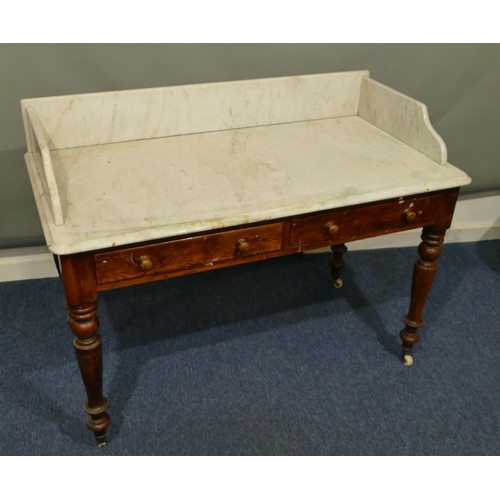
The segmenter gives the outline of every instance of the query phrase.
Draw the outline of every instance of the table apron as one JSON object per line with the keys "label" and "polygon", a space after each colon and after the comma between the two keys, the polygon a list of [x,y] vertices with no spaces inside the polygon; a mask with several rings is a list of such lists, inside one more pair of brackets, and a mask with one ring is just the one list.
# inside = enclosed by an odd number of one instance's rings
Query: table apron
{"label": "table apron", "polygon": [[142,243],[116,249],[94,251],[97,285],[99,291],[184,275],[296,253],[407,230],[434,225],[438,222],[446,228],[450,225],[457,196],[458,189],[406,197],[373,203],[295,216],[275,221],[253,224],[240,228],[230,228],[212,231],[208,233],[158,242]]}

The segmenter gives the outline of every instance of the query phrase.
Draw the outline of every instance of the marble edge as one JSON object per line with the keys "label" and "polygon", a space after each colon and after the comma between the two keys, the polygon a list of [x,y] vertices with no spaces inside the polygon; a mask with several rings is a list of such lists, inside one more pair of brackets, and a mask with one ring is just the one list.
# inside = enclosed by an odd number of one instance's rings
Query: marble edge
{"label": "marble edge", "polygon": [[[49,208],[46,202],[44,204],[43,195],[44,192],[41,181],[38,176],[36,169],[35,161],[33,157],[33,153],[26,153],[24,156],[28,174],[34,195],[35,201],[46,243],[47,248],[51,251],[51,249],[54,243],[51,228],[51,224],[49,220]],[[63,225],[58,227],[64,227]]]}
{"label": "marble edge", "polygon": [[[374,193],[354,195],[341,201],[333,200],[317,202],[304,205],[281,207],[239,215],[170,225],[162,225],[140,229],[131,228],[128,232],[120,231],[113,235],[89,239],[89,234],[85,233],[86,238],[73,244],[58,240],[64,240],[65,226],[55,226],[49,222],[42,222],[43,227],[48,226],[47,231],[51,238],[52,243],[48,248],[50,252],[59,255],[68,255],[87,251],[108,250],[125,245],[149,242],[160,239],[175,237],[187,237],[191,234],[234,227],[247,224],[271,222],[276,219],[303,215],[319,211],[351,207],[356,205],[434,192],[464,186],[470,184],[471,180],[469,176],[460,170],[456,169],[461,175],[448,182],[438,181],[416,186],[411,186],[402,190],[398,188]],[[446,165],[455,168],[450,164]]]}
{"label": "marble edge", "polygon": [[29,106],[22,101],[20,101],[23,124],[26,140],[27,148],[27,152],[31,152],[35,151],[35,144],[34,133],[28,118],[27,107]]}
{"label": "marble edge", "polygon": [[35,109],[32,107],[27,107],[26,110],[34,135],[39,147],[43,164],[43,173],[48,188],[52,210],[52,215],[56,225],[63,225],[64,221],[59,191],[55,177],[50,150],[47,141],[47,133],[37,114]]}
{"label": "marble edge", "polygon": [[436,163],[438,163],[441,165],[447,165],[448,155],[447,147],[442,137],[438,133],[435,129],[430,120],[430,118],[427,105],[423,103],[420,103],[422,109],[424,122],[427,128],[430,133],[434,138],[439,146],[441,157],[440,161]]}
{"label": "marble edge", "polygon": [[153,87],[148,88],[128,89],[111,91],[91,92],[76,94],[67,94],[50,96],[25,98],[20,100],[22,109],[28,106],[33,102],[38,101],[56,100],[70,97],[89,96],[100,96],[111,95],[119,93],[121,94],[130,93],[128,94],[150,91],[154,91],[169,88],[189,87],[217,85],[226,85],[253,82],[257,83],[290,79],[291,78],[304,78],[325,77],[330,75],[353,74],[359,73],[361,77],[369,77],[369,70],[353,70],[351,71],[346,71],[306,74],[289,75],[274,77],[250,78],[239,80],[226,80],[198,83],[194,83]]}

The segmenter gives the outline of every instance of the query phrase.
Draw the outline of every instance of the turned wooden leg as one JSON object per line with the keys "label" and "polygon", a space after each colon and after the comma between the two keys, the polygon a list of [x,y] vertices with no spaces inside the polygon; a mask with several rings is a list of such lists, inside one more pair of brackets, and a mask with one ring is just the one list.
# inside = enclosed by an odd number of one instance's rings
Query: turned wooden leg
{"label": "turned wooden leg", "polygon": [[340,244],[331,246],[331,248],[333,255],[329,262],[331,269],[331,274],[333,281],[335,287],[338,288],[342,287],[343,283],[339,276],[341,270],[345,265],[343,257],[346,252],[347,252],[347,248],[345,244]]}
{"label": "turned wooden leg", "polygon": [[78,364],[87,396],[87,400],[84,405],[84,409],[87,414],[87,427],[93,432],[98,446],[106,445],[106,430],[110,424],[110,418],[107,412],[108,402],[102,392],[103,381],[102,340],[98,333],[99,321],[97,315],[97,297],[94,262],[90,255],[78,254],[74,256],[61,256],[61,268],[65,291],[68,314],[68,322],[75,337],[73,343]]}
{"label": "turned wooden leg", "polygon": [[102,372],[103,368],[102,357],[102,340],[98,332],[99,321],[97,315],[97,303],[74,306],[68,304],[68,322],[75,337],[73,342],[77,360],[87,396],[87,400],[84,405],[84,409],[87,414],[87,426],[94,434],[98,446],[106,445],[106,430],[110,423],[110,418],[106,411],[108,407],[108,402],[102,393]]}
{"label": "turned wooden leg", "polygon": [[442,250],[441,245],[444,239],[445,231],[439,231],[431,227],[429,228],[424,228],[421,237],[423,242],[418,246],[419,259],[415,262],[412,284],[410,305],[408,314],[402,318],[405,324],[404,329],[399,333],[402,340],[402,351],[403,359],[406,365],[411,365],[413,361],[410,353],[413,346],[418,342],[420,337],[418,330],[424,323],[421,316],[423,308],[432,285],[437,269],[436,259],[440,256]]}

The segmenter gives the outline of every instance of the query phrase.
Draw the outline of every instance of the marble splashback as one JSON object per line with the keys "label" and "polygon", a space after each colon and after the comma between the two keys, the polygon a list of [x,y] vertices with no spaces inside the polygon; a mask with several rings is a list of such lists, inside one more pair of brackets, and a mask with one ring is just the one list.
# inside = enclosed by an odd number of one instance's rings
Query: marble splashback
{"label": "marble splashback", "polygon": [[447,162],[446,146],[430,123],[426,106],[369,78],[368,71],[324,74],[31,99],[21,101],[28,147],[26,161],[49,250],[59,254],[73,253],[296,215],[466,185],[471,178]]}
{"label": "marble splashback", "polygon": [[[49,140],[48,147],[52,150],[172,136],[309,120],[357,115],[361,78],[369,75],[368,71],[346,72],[178,86],[159,88],[28,99],[20,101],[25,116],[27,107],[33,107],[44,127]],[[35,145],[25,117],[28,150],[33,153]]]}
{"label": "marble splashback", "polygon": [[427,107],[423,104],[380,83],[375,81],[368,77],[364,77],[362,82],[358,113],[359,116],[435,161],[444,166],[447,162],[447,149],[445,143],[432,126],[429,119]]}

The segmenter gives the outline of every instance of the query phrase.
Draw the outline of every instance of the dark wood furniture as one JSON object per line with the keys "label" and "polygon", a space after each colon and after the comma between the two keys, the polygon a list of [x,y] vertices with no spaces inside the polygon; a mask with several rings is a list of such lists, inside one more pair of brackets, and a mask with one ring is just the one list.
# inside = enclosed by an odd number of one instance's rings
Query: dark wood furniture
{"label": "dark wood furniture", "polygon": [[328,247],[333,251],[330,262],[333,286],[342,287],[340,275],[348,242],[423,227],[412,283],[410,303],[401,333],[403,362],[412,364],[411,349],[419,339],[423,308],[434,278],[445,232],[450,226],[460,187],[471,182],[467,175],[448,163],[446,146],[430,124],[426,106],[369,78],[368,71],[339,73],[33,99],[21,101],[28,148],[25,158],[48,248],[55,256],[65,290],[69,324],[74,335],[74,347],[88,399],[83,407],[88,415],[87,424],[99,445],[104,445],[110,420],[107,401],[102,392],[102,340],[98,332],[97,298],[101,291]]}
{"label": "dark wood furniture", "polygon": [[108,402],[102,391],[102,339],[98,332],[97,299],[100,291],[200,272],[331,246],[333,253],[331,263],[334,286],[341,287],[339,273],[344,264],[343,255],[347,249],[346,242],[422,227],[422,242],[418,249],[419,259],[415,262],[409,311],[403,319],[405,325],[400,334],[402,341],[402,356],[406,365],[412,364],[411,349],[419,340],[418,328],[423,325],[422,311],[436,273],[437,265],[435,261],[439,257],[445,233],[450,226],[459,189],[452,189],[439,192],[321,212],[223,230],[200,233],[181,238],[174,238],[90,252],[60,256],[60,266],[67,304],[69,324],[75,336],[74,348],[87,395],[84,408],[88,415],[87,426],[94,433],[96,441],[101,447],[106,441],[106,430],[111,421],[107,412]]}

